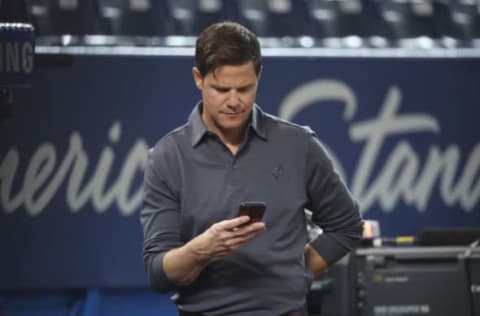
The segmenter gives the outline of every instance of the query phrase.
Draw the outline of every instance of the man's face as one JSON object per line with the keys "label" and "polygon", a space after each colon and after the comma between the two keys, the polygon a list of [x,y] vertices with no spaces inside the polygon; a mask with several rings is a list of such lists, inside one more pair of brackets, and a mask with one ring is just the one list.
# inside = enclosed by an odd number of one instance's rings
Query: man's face
{"label": "man's face", "polygon": [[197,68],[193,68],[193,74],[196,85],[200,89],[202,94],[203,108],[202,118],[208,129],[218,134],[220,137],[232,135],[240,135],[238,133],[242,133],[249,119],[255,99],[258,85],[258,77],[255,72],[252,61],[241,65],[227,65],[221,66],[203,78]]}

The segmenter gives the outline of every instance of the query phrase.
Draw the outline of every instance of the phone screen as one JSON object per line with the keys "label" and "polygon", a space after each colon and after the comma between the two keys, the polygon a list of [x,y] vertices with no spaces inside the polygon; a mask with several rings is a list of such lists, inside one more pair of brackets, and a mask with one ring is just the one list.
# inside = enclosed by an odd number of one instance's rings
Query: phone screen
{"label": "phone screen", "polygon": [[246,224],[249,224],[253,222],[258,222],[262,221],[266,208],[266,204],[263,202],[243,202],[242,204],[241,202],[239,209],[238,216],[247,215],[250,217],[250,221]]}

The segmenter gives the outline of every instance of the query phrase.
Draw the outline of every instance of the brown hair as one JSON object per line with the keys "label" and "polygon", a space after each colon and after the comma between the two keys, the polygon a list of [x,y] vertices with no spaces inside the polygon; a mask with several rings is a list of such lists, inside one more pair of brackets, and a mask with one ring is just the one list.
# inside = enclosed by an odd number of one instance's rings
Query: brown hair
{"label": "brown hair", "polygon": [[252,60],[257,76],[260,72],[261,68],[261,58],[260,45],[256,35],[245,27],[235,22],[226,21],[213,24],[204,30],[199,36],[196,42],[195,59],[195,64],[202,76],[206,76],[208,73],[213,72],[219,67],[225,65],[240,65]]}

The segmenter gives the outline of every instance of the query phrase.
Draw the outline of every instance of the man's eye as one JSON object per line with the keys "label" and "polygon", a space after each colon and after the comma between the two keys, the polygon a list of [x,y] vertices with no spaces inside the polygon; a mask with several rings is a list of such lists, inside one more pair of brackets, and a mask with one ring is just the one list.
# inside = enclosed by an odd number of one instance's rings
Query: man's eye
{"label": "man's eye", "polygon": [[216,91],[220,93],[226,93],[230,90],[229,89],[225,88],[217,88],[219,87],[215,88]]}

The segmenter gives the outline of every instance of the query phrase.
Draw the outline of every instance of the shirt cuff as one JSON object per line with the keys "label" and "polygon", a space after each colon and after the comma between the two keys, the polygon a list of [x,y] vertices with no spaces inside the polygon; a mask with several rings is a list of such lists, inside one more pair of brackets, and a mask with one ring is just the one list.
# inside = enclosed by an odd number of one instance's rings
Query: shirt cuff
{"label": "shirt cuff", "polygon": [[314,240],[310,244],[327,263],[329,266],[340,259],[349,252],[349,249],[344,246],[335,239],[331,234],[327,233],[322,233]]}
{"label": "shirt cuff", "polygon": [[160,292],[168,292],[176,290],[175,284],[168,278],[164,271],[163,264],[163,258],[166,252],[161,252],[163,253],[156,254],[151,261],[150,270],[151,271],[150,276],[152,285]]}

